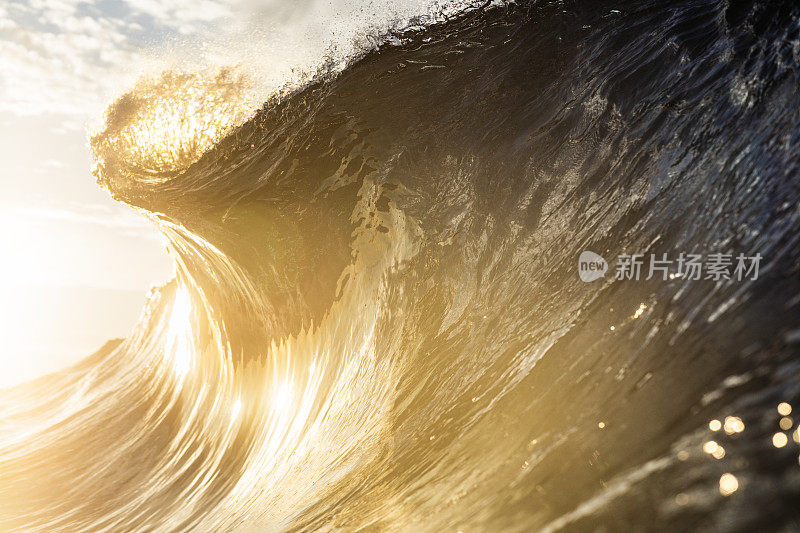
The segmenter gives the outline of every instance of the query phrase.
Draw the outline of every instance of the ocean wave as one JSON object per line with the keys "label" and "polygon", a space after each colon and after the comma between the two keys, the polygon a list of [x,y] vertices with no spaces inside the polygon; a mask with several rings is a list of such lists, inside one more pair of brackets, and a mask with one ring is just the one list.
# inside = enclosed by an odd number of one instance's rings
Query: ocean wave
{"label": "ocean wave", "polygon": [[[800,13],[793,3],[705,1],[667,5],[655,2],[490,4],[392,33],[377,47],[254,110],[245,76],[233,69],[171,72],[141,82],[112,104],[92,143],[98,181],[117,199],[145,213],[163,234],[177,271],[175,279],[154,291],[132,336],[107,347],[74,368],[0,393],[0,528],[30,531],[123,530],[542,530],[790,527],[798,517],[790,503],[798,494],[796,450],[772,445],[778,400],[796,400],[798,212]],[[739,280],[660,279],[580,281],[575,264],[585,249],[609,259],[623,254],[738,253],[764,256],[760,278]],[[708,423],[728,417],[739,421],[730,432]],[[723,457],[702,451],[704,441],[724,446]]]}

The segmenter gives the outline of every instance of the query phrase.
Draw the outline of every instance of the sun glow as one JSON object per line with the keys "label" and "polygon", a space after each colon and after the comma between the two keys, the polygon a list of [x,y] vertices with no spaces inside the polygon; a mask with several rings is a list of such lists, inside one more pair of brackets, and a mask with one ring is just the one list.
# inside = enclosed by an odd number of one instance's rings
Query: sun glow
{"label": "sun glow", "polygon": [[234,69],[228,68],[213,72],[203,71],[195,73],[165,72],[158,77],[141,79],[130,92],[120,97],[107,109],[104,127],[91,138],[92,155],[97,165],[95,172],[101,184],[108,185],[107,180],[115,181],[112,190],[123,190],[136,184],[157,183],[167,181],[199,159],[202,155],[251,114],[254,108],[250,83]]}
{"label": "sun glow", "polygon": [[[42,208],[35,211],[21,207],[0,209],[0,244],[4,253],[0,259],[0,338],[4,346],[0,359],[0,388],[11,386],[54,372],[76,363],[100,348],[111,339],[127,336],[135,325],[145,300],[147,285],[169,274],[167,268],[161,275],[144,246],[154,242],[119,235],[119,228],[65,218],[67,214],[54,208]],[[141,258],[141,274],[131,274],[132,268],[122,268]],[[112,224],[116,213],[108,213]]]}
{"label": "sun glow", "polygon": [[191,299],[187,291],[181,287],[176,292],[169,321],[169,329],[172,336],[167,348],[167,353],[171,356],[177,376],[183,377],[192,369],[192,353],[193,347],[191,335],[192,329],[191,315],[192,311],[192,304]]}
{"label": "sun glow", "polygon": [[291,405],[293,397],[293,391],[292,382],[287,381],[279,384],[276,388],[272,396],[272,409],[279,411],[286,411]]}

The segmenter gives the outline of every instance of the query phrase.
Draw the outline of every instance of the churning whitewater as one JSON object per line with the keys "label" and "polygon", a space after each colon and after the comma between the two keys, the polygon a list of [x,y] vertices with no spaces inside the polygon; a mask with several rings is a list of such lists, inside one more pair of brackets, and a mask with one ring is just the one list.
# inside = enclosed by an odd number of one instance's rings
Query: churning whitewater
{"label": "churning whitewater", "polygon": [[[797,400],[800,208],[800,10],[795,2],[695,0],[683,2],[540,2],[482,6],[388,34],[377,49],[364,51],[340,71],[324,71],[302,88],[281,93],[250,114],[246,79],[235,70],[172,72],[139,83],[109,107],[105,124],[91,140],[98,182],[117,199],[146,214],[163,234],[176,268],[176,279],[154,290],[131,337],[110,343],[74,368],[0,392],[0,529],[14,531],[301,531],[375,529],[380,531],[735,530],[796,528],[800,477],[796,443],[773,447],[779,400]],[[578,277],[577,260],[586,249],[608,259],[624,254],[737,253],[763,256],[760,277],[741,280],[615,279],[613,274],[587,284]],[[702,448],[711,439],[726,451],[713,455]],[[714,430],[711,419],[733,424],[731,431]]]}

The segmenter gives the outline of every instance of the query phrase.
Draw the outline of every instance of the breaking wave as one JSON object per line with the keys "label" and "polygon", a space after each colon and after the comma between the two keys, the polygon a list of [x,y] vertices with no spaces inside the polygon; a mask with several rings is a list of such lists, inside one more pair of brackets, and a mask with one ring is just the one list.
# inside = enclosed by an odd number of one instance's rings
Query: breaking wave
{"label": "breaking wave", "polygon": [[[275,530],[508,531],[792,528],[800,489],[795,441],[777,448],[778,403],[798,400],[800,185],[800,14],[794,2],[696,0],[687,2],[542,2],[484,6],[386,35],[381,46],[357,56],[340,72],[323,71],[305,86],[274,97],[254,112],[246,77],[233,70],[172,72],[139,83],[109,107],[105,124],[91,140],[98,180],[117,199],[146,214],[163,234],[176,266],[176,279],[154,290],[131,337],[111,343],[76,367],[0,393],[0,529],[27,531]],[[576,261],[585,249],[611,260],[621,254],[740,253],[764,257],[757,280],[657,279],[580,281]]]}

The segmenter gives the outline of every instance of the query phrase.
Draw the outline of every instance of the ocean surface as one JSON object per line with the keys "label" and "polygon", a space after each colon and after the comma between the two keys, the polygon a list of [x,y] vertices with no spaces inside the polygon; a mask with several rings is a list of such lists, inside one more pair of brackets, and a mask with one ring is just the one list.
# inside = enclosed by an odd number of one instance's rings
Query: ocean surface
{"label": "ocean surface", "polygon": [[[800,8],[795,1],[690,0],[678,2],[600,1],[489,3],[417,20],[378,36],[342,68],[325,68],[301,86],[277,92],[253,113],[244,105],[247,80],[234,69],[168,73],[139,83],[109,106],[104,125],[90,138],[98,182],[118,200],[147,215],[162,234],[176,266],[176,278],[153,291],[133,332],[65,371],[0,392],[0,531],[688,531],[800,530],[800,471],[797,423],[800,395]],[[703,256],[762,257],[757,275],[693,279],[675,270],[627,279],[615,276],[621,254],[676,259],[683,253]],[[608,273],[591,283],[580,280],[578,259],[587,250],[608,260]]]}

